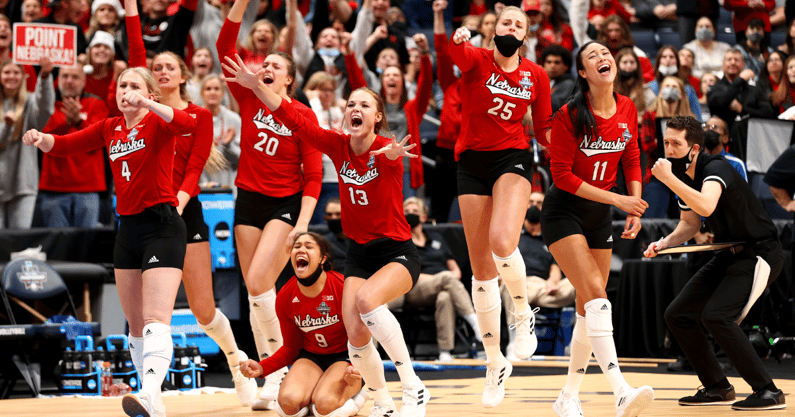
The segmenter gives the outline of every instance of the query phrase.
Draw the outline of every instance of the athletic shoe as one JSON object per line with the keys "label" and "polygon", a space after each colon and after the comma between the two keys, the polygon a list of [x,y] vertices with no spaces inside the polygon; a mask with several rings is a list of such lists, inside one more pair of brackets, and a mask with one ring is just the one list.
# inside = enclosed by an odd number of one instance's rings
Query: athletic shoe
{"label": "athletic shoe", "polygon": [[521,360],[515,355],[515,344],[513,343],[509,343],[506,347],[506,351],[505,355],[504,355],[507,360],[511,362],[517,362]]}
{"label": "athletic shoe", "polygon": [[454,358],[449,351],[440,351],[439,358],[438,356],[437,362],[450,362],[454,360]]}
{"label": "athletic shoe", "polygon": [[394,403],[390,405],[385,405],[375,402],[370,412],[369,417],[398,417],[400,416]]}
{"label": "athletic shoe", "polygon": [[137,394],[130,393],[125,395],[122,400],[122,406],[123,410],[128,416],[135,417],[152,417],[155,415],[155,411],[153,401],[149,393],[141,391]]}
{"label": "athletic shoe", "polygon": [[426,405],[431,397],[429,392],[422,382],[418,382],[413,388],[404,388],[401,402],[400,415],[404,417],[424,417],[426,414]]}
{"label": "athletic shoe", "polygon": [[487,364],[486,382],[482,398],[482,402],[483,406],[488,408],[495,407],[500,404],[504,397],[505,391],[504,384],[505,380],[509,377],[512,371],[512,364],[501,355],[500,358],[492,361]]}
{"label": "athletic shoe", "polygon": [[277,400],[281,382],[286,374],[287,370],[286,368],[279,369],[281,370],[276,371],[265,377],[265,383],[260,390],[258,398],[253,401],[252,406],[252,410],[271,410],[275,409],[275,401]]}
{"label": "athletic shoe", "polygon": [[736,399],[734,387],[730,385],[729,388],[724,389],[716,388],[707,389],[705,388],[698,389],[697,393],[692,396],[687,396],[679,399],[679,405],[688,406],[731,405]]}
{"label": "athletic shoe", "polygon": [[737,410],[744,410],[748,411],[759,410],[765,410],[782,409],[786,408],[785,397],[783,393],[780,389],[773,391],[764,388],[753,393],[744,400],[738,401],[732,405],[732,409]]}
{"label": "athletic shoe", "polygon": [[642,386],[638,388],[625,388],[616,399],[616,407],[617,417],[635,417],[639,415],[642,410],[649,406],[654,398],[653,388],[647,386]]}
{"label": "athletic shoe", "polygon": [[[239,365],[230,367],[230,369],[236,392],[239,402],[244,406],[251,406],[257,397],[257,391],[258,387],[255,379],[251,378],[246,378],[239,370]],[[247,355],[242,351],[238,351],[238,356],[241,362],[248,359]]]}
{"label": "athletic shoe", "polygon": [[520,315],[515,315],[516,321],[512,328],[515,328],[516,332],[516,337],[514,351],[515,355],[520,359],[528,359],[535,353],[538,343],[534,328],[535,322],[535,313],[539,311],[539,308],[529,310],[526,314]]}
{"label": "athletic shoe", "polygon": [[577,396],[567,394],[562,390],[559,395],[553,406],[553,410],[561,417],[582,417],[583,415],[580,402]]}

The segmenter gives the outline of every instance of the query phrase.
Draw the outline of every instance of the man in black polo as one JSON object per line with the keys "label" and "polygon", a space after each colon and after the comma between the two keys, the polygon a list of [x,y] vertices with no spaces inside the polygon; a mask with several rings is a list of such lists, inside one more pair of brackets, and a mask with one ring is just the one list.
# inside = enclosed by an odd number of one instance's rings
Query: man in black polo
{"label": "man in black polo", "polygon": [[[684,243],[700,230],[702,216],[715,237],[714,242],[745,242],[738,246],[720,251],[692,277],[665,312],[665,320],[697,374],[703,386],[695,395],[681,398],[680,405],[712,405],[733,402],[732,408],[739,410],[763,410],[786,408],[784,394],[775,385],[745,334],[739,326],[746,304],[753,303],[752,288],[755,279],[767,285],[777,278],[782,268],[784,259],[776,228],[748,184],[724,158],[703,152],[703,133],[700,123],[690,116],[673,118],[668,123],[664,138],[666,159],[659,159],[652,169],[653,175],[680,197],[680,222],[671,234],[650,245],[644,254],[648,257],[656,256],[659,250]],[[734,402],[735,392],[721,368],[700,327],[700,322],[704,325],[743,378],[755,391],[745,400]]]}

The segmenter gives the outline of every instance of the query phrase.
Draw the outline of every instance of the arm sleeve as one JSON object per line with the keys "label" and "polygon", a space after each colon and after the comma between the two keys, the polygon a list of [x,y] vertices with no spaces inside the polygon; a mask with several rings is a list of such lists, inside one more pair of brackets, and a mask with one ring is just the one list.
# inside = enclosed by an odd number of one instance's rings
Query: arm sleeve
{"label": "arm sleeve", "polygon": [[371,8],[362,8],[356,16],[356,23],[352,33],[352,38],[350,44],[350,53],[351,51],[359,62],[364,58],[367,37],[373,32],[374,18],[373,12]]}
{"label": "arm sleeve", "polygon": [[362,70],[354,55],[350,53],[345,55],[345,60],[346,68],[348,75],[348,81],[352,91],[353,91],[359,88],[367,86]]}
{"label": "arm sleeve", "polygon": [[199,180],[211,151],[213,144],[213,125],[212,116],[207,112],[200,112],[196,121],[196,127],[193,133],[193,138],[191,152],[186,165],[183,181],[179,189],[189,194],[193,193]]}
{"label": "arm sleeve", "polygon": [[457,79],[454,74],[453,63],[449,51],[446,35],[442,34],[434,34],[434,44],[436,53],[437,67],[437,77],[440,86],[443,91],[447,89]]}
{"label": "arm sleeve", "polygon": [[537,66],[533,68],[537,78],[536,89],[536,98],[531,104],[533,123],[533,128],[536,141],[545,146],[549,145],[546,138],[546,132],[551,126],[552,122],[551,99],[550,84],[548,76],[544,70]]}
{"label": "arm sleeve", "polygon": [[550,148],[551,159],[550,166],[554,184],[559,188],[572,194],[576,193],[583,181],[572,172],[572,167],[574,162],[576,149],[576,143],[574,139],[574,133],[569,118],[568,112],[559,112],[553,120],[552,125],[552,137],[555,138],[552,142]]}
{"label": "arm sleeve", "polygon": [[327,154],[332,154],[335,146],[339,146],[344,136],[339,133],[321,128],[314,120],[309,120],[298,113],[286,108],[284,99],[279,108],[275,110],[272,114],[288,128],[302,140],[321,152]]}
{"label": "arm sleeve", "polygon": [[421,59],[420,71],[418,76],[417,89],[415,99],[417,103],[416,111],[418,124],[422,122],[422,119],[428,107],[430,100],[432,91],[433,75],[432,71],[433,67],[429,56],[422,56]]}
{"label": "arm sleeve", "polygon": [[618,0],[610,0],[609,4],[612,9],[615,10],[616,14],[620,17],[628,24],[632,16],[631,15]]}
{"label": "arm sleeve", "polygon": [[474,67],[477,63],[474,58],[474,47],[469,44],[469,42],[463,42],[457,45],[453,41],[452,35],[448,44],[451,58],[454,64],[464,73]]}
{"label": "arm sleeve", "polygon": [[[237,53],[236,44],[237,36],[241,26],[241,23],[226,19],[223,25],[216,44],[217,49],[220,61],[224,63],[227,56],[234,60]],[[231,81],[227,86],[232,94],[239,103],[243,97],[246,89]],[[223,75],[230,78],[232,74],[223,69]]]}
{"label": "arm sleeve", "polygon": [[[623,152],[621,158],[622,165],[625,173],[625,180],[627,185],[627,189],[629,189],[629,184],[633,181],[642,182],[642,175],[640,165],[640,154],[638,142],[638,125],[635,123],[629,123],[629,128],[632,135],[631,139],[628,141],[627,146]],[[637,120],[637,108],[633,105],[626,106],[629,110],[629,120],[633,121]]]}
{"label": "arm sleeve", "polygon": [[262,378],[279,369],[292,364],[296,359],[303,345],[304,336],[301,331],[295,324],[288,310],[289,304],[283,301],[286,297],[277,297],[276,310],[280,325],[281,332],[283,340],[283,345],[271,356],[259,362],[263,369]]}
{"label": "arm sleeve", "polygon": [[[302,156],[304,183],[304,188],[301,196],[311,197],[318,199],[321,192],[323,172],[322,156],[321,152],[311,146],[305,140],[301,140],[299,145]],[[317,119],[315,113],[310,109],[304,112],[305,120],[310,120],[317,126]]]}
{"label": "arm sleeve", "polygon": [[128,36],[129,48],[129,67],[146,67],[146,50],[143,41],[141,24],[139,15],[134,16],[125,16],[125,23]]}
{"label": "arm sleeve", "polygon": [[63,156],[74,153],[85,152],[103,147],[105,145],[103,132],[105,123],[110,119],[105,119],[105,121],[99,122],[92,125],[85,129],[81,130],[62,136],[58,135],[54,135],[54,142],[53,147],[50,153],[57,156]]}
{"label": "arm sleeve", "polygon": [[181,110],[173,109],[174,116],[171,122],[167,123],[160,117],[156,118],[164,123],[166,131],[174,135],[183,135],[193,133],[197,125],[196,120],[187,113]]}

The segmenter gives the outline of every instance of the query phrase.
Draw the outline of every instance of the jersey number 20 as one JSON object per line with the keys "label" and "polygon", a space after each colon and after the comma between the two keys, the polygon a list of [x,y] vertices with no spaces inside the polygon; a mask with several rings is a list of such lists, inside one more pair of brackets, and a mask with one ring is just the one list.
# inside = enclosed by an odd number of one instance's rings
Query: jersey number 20
{"label": "jersey number 20", "polygon": [[257,135],[263,139],[254,145],[255,149],[266,154],[270,156],[274,156],[279,144],[279,140],[275,137],[268,137],[266,133],[261,132]]}

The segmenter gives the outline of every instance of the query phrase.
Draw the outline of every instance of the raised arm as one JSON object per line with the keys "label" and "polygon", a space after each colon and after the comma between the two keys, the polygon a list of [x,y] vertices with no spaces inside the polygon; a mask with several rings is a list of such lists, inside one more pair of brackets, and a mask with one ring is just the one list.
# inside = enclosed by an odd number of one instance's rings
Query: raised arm
{"label": "raised arm", "polygon": [[141,24],[137,4],[137,0],[124,0],[125,14],[125,24],[128,37],[129,51],[129,65],[132,67],[146,67],[146,52],[143,40]]}

